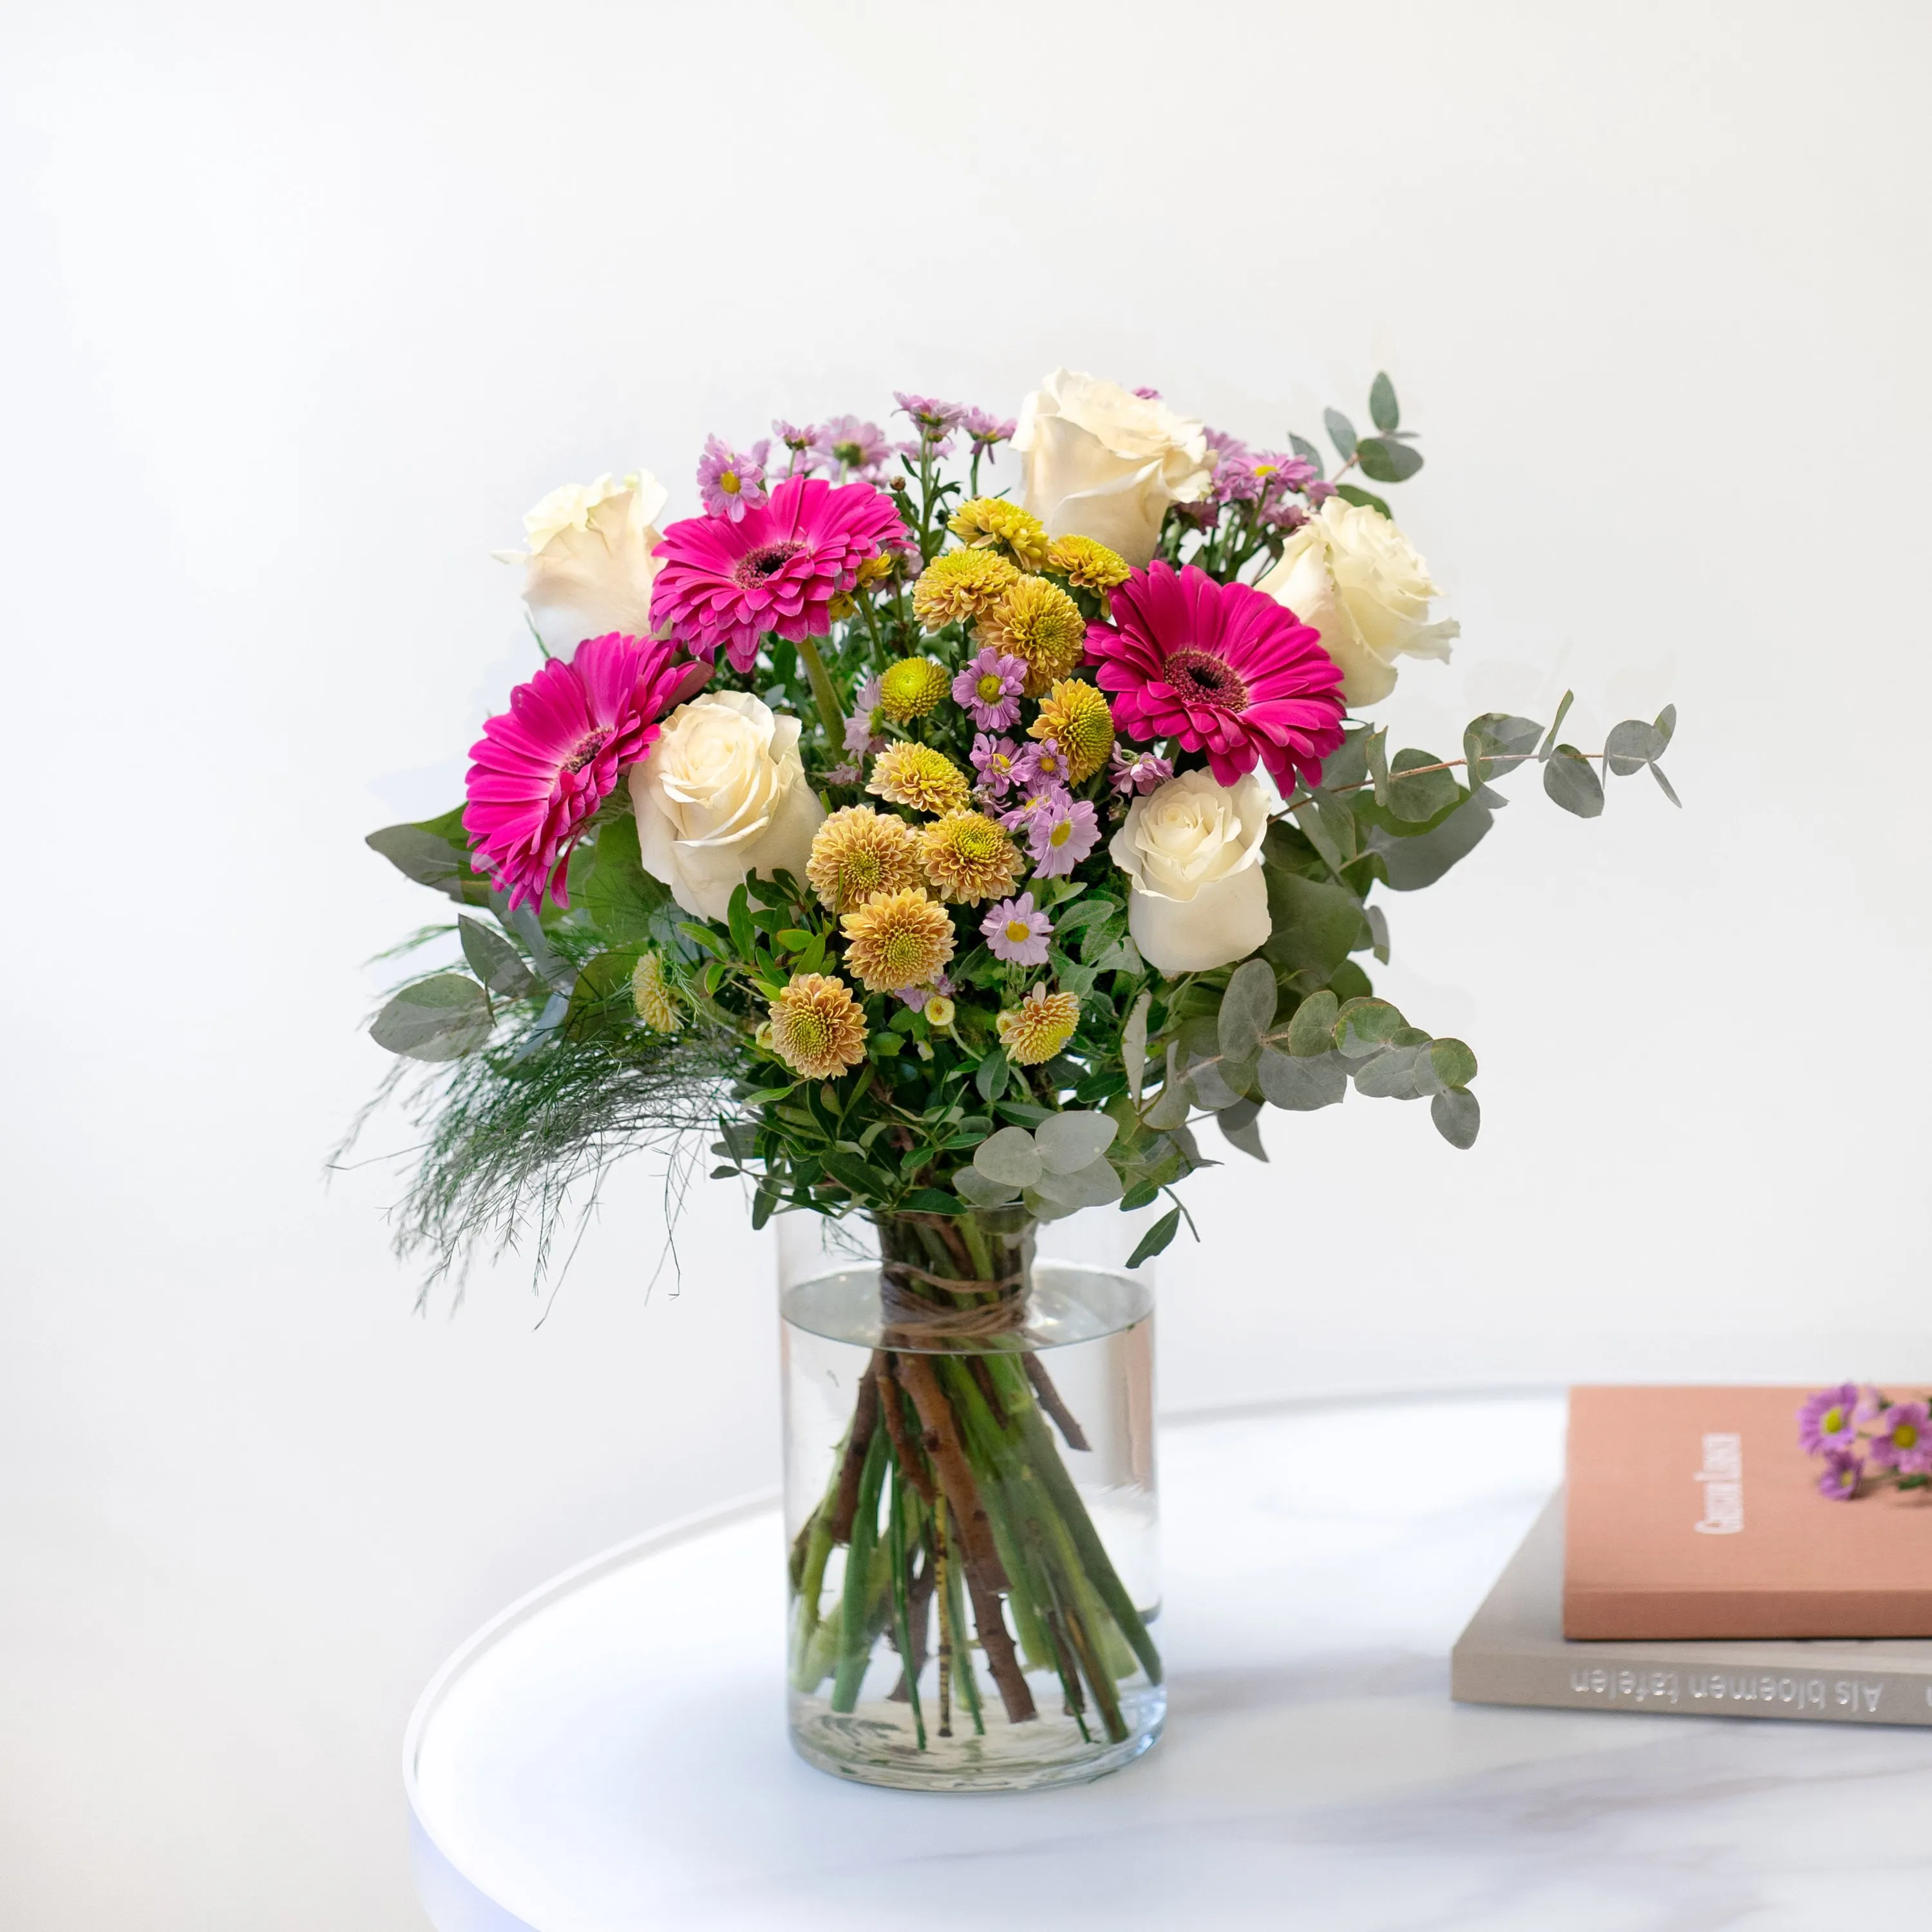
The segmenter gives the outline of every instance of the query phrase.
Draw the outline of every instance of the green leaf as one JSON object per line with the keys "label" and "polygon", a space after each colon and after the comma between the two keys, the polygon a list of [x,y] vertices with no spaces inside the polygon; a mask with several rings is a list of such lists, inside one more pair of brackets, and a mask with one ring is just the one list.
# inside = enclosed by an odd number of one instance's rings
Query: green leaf
{"label": "green leaf", "polygon": [[1106,1114],[1090,1111],[1069,1111],[1049,1115],[1034,1131],[1034,1142],[1040,1160],[1049,1173],[1064,1175],[1078,1172],[1100,1160],[1118,1136],[1118,1124]]}
{"label": "green leaf", "polygon": [[1660,734],[1666,749],[1673,736],[1677,722],[1677,712],[1674,704],[1666,706],[1654,722],[1655,728]]}
{"label": "green leaf", "polygon": [[973,1205],[982,1208],[1003,1204],[1016,1198],[1021,1190],[1013,1184],[992,1179],[970,1165],[958,1169],[952,1177],[952,1186],[961,1197]]}
{"label": "green leaf", "polygon": [[1472,1051],[1460,1040],[1444,1037],[1430,1042],[1429,1055],[1435,1074],[1444,1088],[1465,1088],[1477,1076],[1478,1061]]}
{"label": "green leaf", "polygon": [[803,953],[813,944],[815,934],[805,930],[793,928],[783,928],[774,934],[776,944],[785,952],[794,954]]}
{"label": "green leaf", "polygon": [[1352,1000],[1342,1005],[1336,1024],[1336,1044],[1340,1052],[1350,1059],[1362,1058],[1387,1046],[1406,1024],[1400,1011],[1388,1002],[1370,998]]}
{"label": "green leaf", "polygon": [[1294,453],[1313,465],[1318,478],[1325,478],[1324,459],[1322,452],[1316,445],[1291,430],[1288,434],[1288,441]]}
{"label": "green leaf", "polygon": [[1655,726],[1636,720],[1626,720],[1613,728],[1606,740],[1605,760],[1612,773],[1620,776],[1631,776],[1663,754],[1667,742]]}
{"label": "green leaf", "polygon": [[1558,746],[1544,768],[1544,788],[1548,796],[1564,809],[1585,818],[1594,818],[1604,811],[1604,797],[1601,782],[1590,762],[1575,747],[1565,744]]}
{"label": "green leaf", "polygon": [[1022,1126],[1008,1125],[982,1142],[974,1153],[972,1166],[989,1180],[1018,1187],[1031,1186],[1039,1178],[1045,1165],[1032,1135]]}
{"label": "green leaf", "polygon": [[1475,1095],[1464,1090],[1451,1089],[1436,1095],[1431,1102],[1431,1117],[1438,1130],[1454,1147],[1466,1150],[1474,1144],[1479,1132],[1480,1112]]}
{"label": "green leaf", "polygon": [[413,880],[440,892],[457,902],[479,907],[489,902],[488,880],[474,870],[470,862],[467,834],[461,824],[462,810],[460,807],[434,820],[385,827],[367,836],[365,843]]}
{"label": "green leaf", "polygon": [[1257,1065],[1257,1082],[1264,1096],[1271,1106],[1291,1111],[1313,1111],[1342,1101],[1348,1085],[1347,1072],[1340,1056],[1331,1052],[1306,1058],[1292,1058],[1269,1048],[1262,1054]]}
{"label": "green leaf", "polygon": [[1124,1265],[1131,1271],[1164,1251],[1174,1239],[1180,1223],[1180,1211],[1178,1208],[1170,1210],[1152,1226],[1136,1245]]}
{"label": "green leaf", "polygon": [[1064,1173],[1048,1168],[1028,1191],[1028,1198],[1040,1197],[1064,1209],[1073,1210],[1106,1205],[1121,1198],[1125,1190],[1118,1172],[1106,1159],[1096,1159],[1084,1166]]}
{"label": "green leaf", "polygon": [[466,960],[478,978],[490,991],[507,998],[520,999],[536,991],[537,982],[515,950],[500,933],[464,914],[458,921],[461,947]]}
{"label": "green leaf", "polygon": [[477,982],[458,974],[436,974],[403,989],[388,1000],[369,1029],[377,1044],[399,1055],[433,1064],[455,1060],[481,1046],[488,1038],[493,1021],[486,992]]}
{"label": "green leaf", "polygon": [[1377,428],[1386,434],[1399,428],[1400,418],[1396,396],[1391,380],[1384,370],[1376,376],[1370,394],[1370,412]]}
{"label": "green leaf", "polygon": [[1121,1054],[1130,1099],[1137,1108],[1141,1100],[1147,1062],[1148,1029],[1152,994],[1143,991],[1136,1000],[1122,1032]]}
{"label": "green leaf", "polygon": [[1345,501],[1358,506],[1373,509],[1386,519],[1394,521],[1392,512],[1386,500],[1379,496],[1354,484],[1345,483],[1336,485],[1336,494]]}
{"label": "green leaf", "polygon": [[1362,914],[1361,902],[1345,885],[1304,877],[1264,864],[1264,876],[1272,932],[1263,949],[1265,958],[1291,972],[1310,972],[1318,981],[1325,980],[1353,951],[1360,937]]}
{"label": "green leaf", "polygon": [[1216,1123],[1223,1136],[1236,1148],[1265,1165],[1269,1159],[1256,1124],[1262,1103],[1248,1099],[1222,1110],[1216,1116]]}
{"label": "green leaf", "polygon": [[1390,805],[1389,771],[1386,728],[1378,728],[1370,734],[1364,744],[1365,760],[1372,781],[1372,795],[1377,805],[1386,807]]}
{"label": "green leaf", "polygon": [[1498,774],[1497,759],[1502,759],[1502,774],[1505,776],[1534,753],[1543,735],[1544,728],[1533,720],[1491,712],[1472,721],[1463,734],[1463,748],[1468,762],[1468,776],[1472,786],[1486,782]]}
{"label": "green leaf", "polygon": [[568,1026],[572,1036],[580,1038],[628,1030],[635,1013],[632,978],[641,948],[634,946],[597,953],[584,963],[578,974],[569,1000]]}
{"label": "green leaf", "polygon": [[1364,916],[1369,928],[1372,950],[1378,963],[1388,964],[1390,955],[1388,927],[1385,913],[1379,905],[1369,905],[1364,908]]}
{"label": "green leaf", "polygon": [[1415,1071],[1419,1048],[1414,1046],[1395,1045],[1354,1068],[1353,1076],[1357,1090],[1365,1097],[1406,1099],[1418,1098]]}
{"label": "green leaf", "polygon": [[916,1190],[901,1204],[903,1210],[929,1214],[948,1214],[958,1213],[957,1204],[953,1197],[932,1187],[924,1187]]}
{"label": "green leaf", "polygon": [[1324,410],[1324,422],[1330,440],[1345,462],[1355,456],[1357,446],[1356,433],[1349,419],[1338,411],[1330,408]]}
{"label": "green leaf", "polygon": [[998,1101],[1006,1085],[1011,1067],[1004,1047],[994,1047],[980,1060],[974,1075],[974,1086],[982,1099],[989,1103]]}
{"label": "green leaf", "polygon": [[688,921],[678,922],[676,930],[722,960],[728,956],[729,946],[724,938],[708,926]]}
{"label": "green leaf", "polygon": [[1372,826],[1365,841],[1369,850],[1378,854],[1390,889],[1402,892],[1414,891],[1433,884],[1479,844],[1493,824],[1493,805],[1504,802],[1494,793],[1480,790],[1472,794],[1435,826],[1414,837],[1398,837]]}
{"label": "green leaf", "polygon": [[732,892],[728,908],[728,922],[733,944],[740,958],[748,962],[753,961],[755,944],[755,934],[750,915],[748,892],[745,883],[742,880]]}
{"label": "green leaf", "polygon": [[[1250,958],[1236,968],[1222,996],[1217,1019],[1218,1045],[1222,1055],[1235,1060],[1252,1060],[1261,1050],[1264,1037],[1275,1016],[1278,996],[1274,969],[1266,960]],[[1292,883],[1298,886],[1309,884],[1289,876]]]}
{"label": "green leaf", "polygon": [[1398,752],[1391,763],[1388,804],[1390,811],[1396,818],[1413,824],[1430,820],[1455,803],[1462,794],[1453,774],[1447,770],[1425,771],[1422,768],[1440,765],[1443,761],[1430,752],[1407,748]]}
{"label": "green leaf", "polygon": [[1373,482],[1384,484],[1400,483],[1413,476],[1424,465],[1424,456],[1408,442],[1378,436],[1361,439],[1356,452],[1362,473]]}
{"label": "green leaf", "polygon": [[1538,756],[1540,760],[1547,760],[1556,748],[1562,726],[1574,701],[1574,692],[1566,690],[1547,733],[1542,742]]}
{"label": "green leaf", "polygon": [[1654,763],[1649,767],[1652,775],[1666,796],[1672,804],[1682,809],[1682,802],[1659,765]]}
{"label": "green leaf", "polygon": [[1370,731],[1353,728],[1346,732],[1340,746],[1323,762],[1319,782],[1320,790],[1337,793],[1366,782],[1369,776],[1366,746]]}
{"label": "green leaf", "polygon": [[1340,1004],[1334,992],[1323,989],[1306,998],[1294,1012],[1288,1029],[1288,1052],[1297,1058],[1312,1058],[1331,1051],[1334,1046],[1334,1030]]}
{"label": "green leaf", "polygon": [[614,944],[629,944],[650,937],[652,914],[670,902],[668,889],[644,871],[640,860],[637,824],[634,817],[626,814],[610,820],[598,830],[591,868],[581,896],[585,912],[600,934]]}

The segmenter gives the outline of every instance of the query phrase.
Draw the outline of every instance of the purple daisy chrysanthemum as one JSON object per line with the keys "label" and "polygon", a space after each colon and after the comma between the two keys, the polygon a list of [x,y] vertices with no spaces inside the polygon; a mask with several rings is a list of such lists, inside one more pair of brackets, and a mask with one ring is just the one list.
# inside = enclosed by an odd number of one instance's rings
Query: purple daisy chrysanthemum
{"label": "purple daisy chrysanthemum", "polygon": [[825,459],[820,447],[820,429],[817,424],[796,425],[776,418],[772,424],[773,434],[790,454],[787,476],[808,476],[814,473]]}
{"label": "purple daisy chrysanthemum", "polygon": [[740,521],[749,510],[761,507],[767,500],[764,464],[770,445],[761,440],[748,455],[733,450],[715,434],[709,436],[696,474],[701,500],[708,514]]}
{"label": "purple daisy chrysanthemum", "polygon": [[1030,787],[1044,784],[1066,785],[1069,782],[1069,763],[1057,741],[1050,738],[1029,742],[1020,752],[1015,762],[1015,778],[1019,783]]}
{"label": "purple daisy chrysanthemum", "polygon": [[980,928],[993,956],[1005,963],[1034,967],[1046,963],[1053,926],[1047,913],[1036,908],[1030,891],[1015,898],[1002,901],[989,909]]}
{"label": "purple daisy chrysanthemum", "polygon": [[848,477],[869,480],[884,472],[892,453],[891,443],[879,426],[850,414],[828,419],[819,429],[815,447],[819,459]]}
{"label": "purple daisy chrysanthemum", "polygon": [[1029,667],[1024,659],[1004,653],[988,645],[955,676],[950,689],[954,701],[968,711],[980,731],[1003,732],[1016,723]]}
{"label": "purple daisy chrysanthemum", "polygon": [[1810,1396],[1797,1412],[1799,1445],[1809,1454],[1821,1454],[1830,1449],[1846,1448],[1858,1440],[1857,1423],[1860,1391],[1856,1384],[1846,1383],[1821,1390]]}
{"label": "purple daisy chrysanthemum", "polygon": [[982,733],[976,736],[970,761],[980,775],[979,789],[986,797],[994,800],[1004,797],[1016,782],[1015,766],[1020,748],[1012,740]]}
{"label": "purple daisy chrysanthemum", "polygon": [[1928,1426],[1932,1425],[1932,1411],[1924,1400],[1892,1403],[1878,1419],[1879,1431],[1869,1442],[1870,1458],[1874,1467],[1895,1470],[1903,1474],[1925,1474],[1932,1470],[1932,1436],[1928,1436]]}
{"label": "purple daisy chrysanthemum", "polygon": [[965,410],[958,425],[970,440],[972,456],[980,458],[990,454],[997,444],[1010,441],[1018,428],[1016,418],[1000,418],[990,412],[975,407]]}
{"label": "purple daisy chrysanthemum", "polygon": [[1832,1448],[1824,1451],[1826,1468],[1816,1484],[1820,1494],[1833,1500],[1851,1500],[1856,1497],[1864,1467],[1858,1456],[1847,1449]]}
{"label": "purple daisy chrysanthemum", "polygon": [[734,520],[713,515],[684,520],[670,525],[654,552],[662,565],[652,587],[650,620],[708,662],[723,647],[737,670],[751,670],[761,634],[771,632],[792,641],[828,634],[831,601],[853,589],[860,566],[904,536],[904,526],[890,496],[866,484],[836,485],[820,478],[790,478],[777,485],[766,503]]}
{"label": "purple daisy chrysanthemum", "polygon": [[1064,794],[1048,808],[1034,814],[1026,830],[1036,878],[1066,876],[1092,851],[1102,835],[1096,809],[1091,802]]}
{"label": "purple daisy chrysanthemum", "polygon": [[1117,745],[1111,754],[1109,762],[1109,784],[1116,794],[1121,796],[1150,793],[1174,776],[1172,761],[1149,750],[1130,751]]}
{"label": "purple daisy chrysanthemum", "polygon": [[874,727],[880,698],[880,680],[875,676],[867,680],[854,696],[853,714],[846,720],[843,748],[848,752],[857,754],[875,754],[886,748],[886,739],[874,732]]}
{"label": "purple daisy chrysanthemum", "polygon": [[[963,406],[932,398],[895,391],[895,398],[900,412],[908,416],[918,428],[921,440],[928,444],[938,443],[958,424],[966,412]],[[909,453],[917,454],[916,446]]]}
{"label": "purple daisy chrysanthemum", "polygon": [[1057,812],[1063,804],[1071,802],[1071,794],[1064,785],[1054,782],[1027,790],[1018,804],[998,815],[1000,822],[1008,831],[1029,832],[1036,818]]}

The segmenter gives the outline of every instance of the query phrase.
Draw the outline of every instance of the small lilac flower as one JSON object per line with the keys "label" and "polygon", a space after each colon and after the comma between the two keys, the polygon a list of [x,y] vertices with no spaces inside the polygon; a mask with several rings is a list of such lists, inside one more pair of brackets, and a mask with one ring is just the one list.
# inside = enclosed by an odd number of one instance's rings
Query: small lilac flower
{"label": "small lilac flower", "polygon": [[1855,1452],[1834,1447],[1824,1450],[1826,1471],[1819,1478],[1817,1486],[1820,1494],[1832,1500],[1850,1500],[1856,1498],[1864,1472],[1864,1464]]}
{"label": "small lilac flower", "polygon": [[1223,460],[1214,470],[1210,484],[1210,500],[1222,502],[1259,501],[1264,493],[1264,483],[1246,458]]}
{"label": "small lilac flower", "polygon": [[1896,1469],[1901,1474],[1924,1473],[1932,1458],[1932,1440],[1928,1440],[1928,1425],[1932,1420],[1928,1403],[1922,1400],[1892,1404],[1879,1418],[1880,1432],[1870,1441],[1870,1461],[1876,1468]]}
{"label": "small lilac flower", "polygon": [[979,789],[987,799],[996,800],[1004,796],[1016,782],[1014,767],[1019,748],[1012,740],[981,733],[976,736],[970,760],[980,776]]}
{"label": "small lilac flower", "polygon": [[825,773],[825,783],[832,787],[857,787],[862,777],[862,766],[856,760],[848,760],[830,768]]}
{"label": "small lilac flower", "polygon": [[1071,794],[1065,786],[1054,782],[1028,790],[1019,803],[1000,814],[1000,823],[1010,831],[1029,831],[1036,820],[1042,816],[1051,817],[1071,801]]}
{"label": "small lilac flower", "polygon": [[963,406],[935,398],[895,391],[896,400],[901,412],[910,418],[920,430],[921,440],[929,443],[938,442],[961,422],[966,412]]}
{"label": "small lilac flower", "polygon": [[1001,652],[987,645],[955,677],[950,688],[954,701],[970,712],[976,726],[982,731],[1004,731],[1016,722],[1028,668],[1025,660]]}
{"label": "small lilac flower", "polygon": [[1314,463],[1295,454],[1274,452],[1256,452],[1252,460],[1254,472],[1274,494],[1299,491],[1318,476]]}
{"label": "small lilac flower", "polygon": [[928,439],[902,441],[891,446],[898,454],[916,461],[923,454],[936,461],[944,461],[952,454],[952,444],[949,438],[941,437],[936,440]]}
{"label": "small lilac flower", "polygon": [[1269,498],[1261,511],[1262,521],[1283,533],[1291,533],[1309,521],[1307,511],[1286,495]]}
{"label": "small lilac flower", "polygon": [[1088,801],[1072,799],[1070,795],[1033,818],[1027,829],[1036,877],[1066,876],[1092,851],[1101,837],[1101,828],[1095,806]]}
{"label": "small lilac flower", "polygon": [[1318,507],[1336,494],[1336,485],[1318,478],[1312,481],[1305,486],[1304,493],[1308,503],[1312,506]]}
{"label": "small lilac flower", "polygon": [[812,476],[826,459],[820,442],[822,433],[818,425],[799,426],[776,419],[772,424],[773,435],[790,452],[787,476]]}
{"label": "small lilac flower", "polygon": [[1207,427],[1203,431],[1204,439],[1209,449],[1219,461],[1245,461],[1250,454],[1249,447],[1240,437]]}
{"label": "small lilac flower", "polygon": [[1046,912],[1036,909],[1032,893],[1028,892],[1016,898],[1009,898],[990,908],[980,927],[994,956],[1006,963],[1028,966],[1046,964],[1053,926]]}
{"label": "small lilac flower", "polygon": [[1002,419],[985,410],[976,407],[965,410],[959,424],[971,440],[971,454],[976,458],[990,454],[996,444],[1011,440],[1017,428],[1016,419]]}
{"label": "small lilac flower", "polygon": [[1829,1449],[1846,1448],[1858,1441],[1857,1417],[1859,1391],[1857,1385],[1848,1383],[1822,1390],[1808,1398],[1797,1412],[1799,1445],[1808,1454],[1821,1454]]}
{"label": "small lilac flower", "polygon": [[699,490],[706,512],[736,522],[742,520],[747,509],[761,507],[766,501],[764,461],[770,445],[760,441],[749,455],[735,452],[714,434],[709,436],[696,474]]}
{"label": "small lilac flower", "polygon": [[1150,387],[1142,386],[1136,388],[1132,393],[1137,398],[1145,400],[1162,400],[1162,392],[1158,389]]}
{"label": "small lilac flower", "polygon": [[1148,750],[1130,752],[1117,745],[1110,756],[1109,781],[1112,789],[1120,796],[1148,794],[1172,777],[1172,761]]}
{"label": "small lilac flower", "polygon": [[872,480],[884,470],[892,453],[890,444],[879,426],[849,414],[830,419],[819,428],[816,452],[820,459],[849,477]]}
{"label": "small lilac flower", "polygon": [[847,719],[843,748],[850,753],[874,755],[886,748],[886,740],[872,729],[880,699],[880,678],[874,676],[868,680],[854,696],[853,714]]}
{"label": "small lilac flower", "polygon": [[942,970],[936,981],[931,984],[892,989],[892,995],[911,1010],[920,1010],[934,997],[950,997],[954,988],[949,976]]}
{"label": "small lilac flower", "polygon": [[1034,787],[1043,783],[1064,786],[1068,780],[1068,763],[1057,741],[1051,738],[1029,742],[1020,752],[1015,762],[1015,777],[1021,784]]}

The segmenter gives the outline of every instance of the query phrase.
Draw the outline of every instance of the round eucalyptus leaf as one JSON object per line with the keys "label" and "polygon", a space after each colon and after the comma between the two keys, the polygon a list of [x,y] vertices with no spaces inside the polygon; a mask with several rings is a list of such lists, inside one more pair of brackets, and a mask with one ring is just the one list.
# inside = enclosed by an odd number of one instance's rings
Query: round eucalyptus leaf
{"label": "round eucalyptus leaf", "polygon": [[991,1136],[975,1150],[972,1166],[987,1179],[1014,1187],[1030,1187],[1037,1180],[1042,1170],[1042,1162],[1032,1135],[1022,1127],[1009,1125]]}
{"label": "round eucalyptus leaf", "polygon": [[1116,1138],[1118,1124],[1110,1117],[1096,1112],[1068,1112],[1050,1115],[1035,1129],[1032,1139],[1040,1160],[1051,1174],[1071,1174],[1086,1168],[1102,1154]]}
{"label": "round eucalyptus leaf", "polygon": [[1263,1052],[1258,1063],[1257,1080],[1264,1096],[1270,1105],[1290,1111],[1312,1111],[1342,1101],[1349,1083],[1345,1066],[1339,1055],[1331,1052],[1310,1057],[1290,1057],[1269,1049]]}
{"label": "round eucalyptus leaf", "polygon": [[957,1194],[974,1206],[985,1208],[1004,1204],[1012,1201],[1020,1191],[1015,1185],[992,1180],[976,1168],[970,1166],[958,1171],[952,1183]]}
{"label": "round eucalyptus leaf", "polygon": [[432,1063],[453,1060],[483,1045],[490,1034],[492,1021],[486,994],[477,982],[457,974],[437,974],[400,991],[386,1004],[370,1029],[377,1044],[398,1054]]}
{"label": "round eucalyptus leaf", "polygon": [[1105,1159],[1100,1159],[1072,1173],[1043,1172],[1031,1191],[1070,1210],[1105,1205],[1120,1198],[1125,1190],[1118,1174]]}
{"label": "round eucalyptus leaf", "polygon": [[1435,1096],[1431,1103],[1432,1118],[1439,1132],[1454,1147],[1466,1150],[1474,1144],[1480,1127],[1480,1106],[1475,1096],[1466,1090],[1448,1090]]}

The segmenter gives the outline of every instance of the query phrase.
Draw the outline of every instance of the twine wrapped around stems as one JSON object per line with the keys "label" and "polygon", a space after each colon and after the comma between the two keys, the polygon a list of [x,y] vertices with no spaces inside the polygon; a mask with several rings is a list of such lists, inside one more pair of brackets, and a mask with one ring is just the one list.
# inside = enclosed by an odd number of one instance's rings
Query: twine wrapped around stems
{"label": "twine wrapped around stems", "polygon": [[[886,1261],[881,1264],[880,1298],[884,1346],[916,1350],[934,1342],[986,1339],[1024,1328],[1028,1315],[1025,1276],[1023,1269],[992,1280],[944,1276],[906,1262]],[[982,1298],[969,1302],[952,1298],[968,1295]],[[937,1290],[942,1299],[921,1291]]]}

